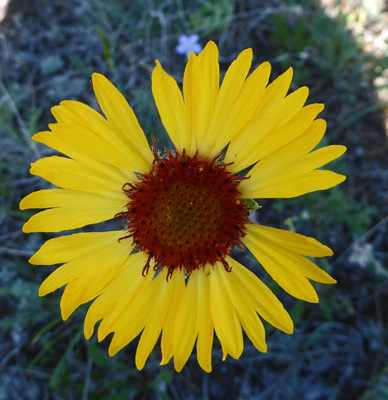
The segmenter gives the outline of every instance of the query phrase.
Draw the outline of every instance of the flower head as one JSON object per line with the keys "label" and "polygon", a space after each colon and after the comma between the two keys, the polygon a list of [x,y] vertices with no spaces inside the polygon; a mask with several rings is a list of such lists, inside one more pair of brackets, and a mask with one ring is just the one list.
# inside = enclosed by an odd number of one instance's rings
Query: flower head
{"label": "flower head", "polygon": [[198,56],[191,52],[184,76],[183,96],[175,81],[157,61],[152,78],[152,90],[161,119],[174,145],[174,150],[159,151],[154,139],[151,148],[132,110],[117,89],[101,74],[93,74],[94,89],[105,118],[81,102],[65,101],[51,110],[58,123],[50,125],[50,130],[36,134],[34,139],[64,154],[41,159],[32,164],[31,173],[47,180],[59,188],[34,192],[21,200],[21,209],[46,208],[32,217],[24,225],[23,232],[61,232],[116,218],[122,219],[123,228],[116,231],[75,233],[48,240],[30,260],[32,264],[48,265],[62,264],[42,283],[39,294],[45,295],[66,284],[61,301],[62,316],[66,320],[80,304],[94,300],[86,315],[84,329],[86,338],[91,338],[97,321],[99,341],[114,332],[108,352],[113,356],[141,333],[136,355],[136,365],[141,370],[161,334],[162,365],[174,358],[175,368],[180,372],[192,352],[195,342],[198,362],[205,371],[211,371],[211,354],[214,331],[220,340],[224,356],[239,358],[243,350],[243,329],[258,351],[266,352],[265,332],[261,318],[286,333],[293,333],[293,322],[283,306],[270,290],[255,274],[230,257],[234,248],[246,246],[272,278],[288,293],[305,301],[318,302],[318,297],[310,282],[335,283],[334,279],[305,257],[323,257],[333,254],[329,248],[310,237],[261,225],[249,215],[255,207],[253,199],[272,198],[289,198],[335,186],[344,180],[344,176],[318,168],[342,155],[346,149],[342,146],[329,146],[314,150],[324,135],[326,122],[316,118],[323,108],[321,104],[305,105],[309,90],[303,87],[287,95],[292,77],[292,68],[269,84],[270,64],[265,61],[247,77],[252,61],[252,50],[244,50],[229,68],[219,87],[218,48],[211,41]]}
{"label": "flower head", "polygon": [[180,35],[178,40],[179,42],[177,48],[176,46],[176,51],[178,54],[185,55],[188,59],[191,51],[195,54],[201,53],[202,47],[198,42],[199,40],[199,35],[195,34],[192,35],[188,36],[184,35]]}

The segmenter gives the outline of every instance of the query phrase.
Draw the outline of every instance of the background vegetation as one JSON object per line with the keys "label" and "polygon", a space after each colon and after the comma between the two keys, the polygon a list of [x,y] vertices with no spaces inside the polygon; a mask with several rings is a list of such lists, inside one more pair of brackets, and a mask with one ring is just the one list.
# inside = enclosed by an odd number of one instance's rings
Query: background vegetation
{"label": "background vegetation", "polygon": [[[388,393],[388,234],[387,81],[388,51],[387,10],[381,1],[333,0],[320,1],[238,0],[110,0],[13,0],[0,28],[0,400],[71,399],[300,399],[305,400],[388,399]],[[326,106],[323,116],[329,122],[325,143],[346,144],[348,153],[330,168],[349,176],[345,183],[329,191],[315,193],[291,200],[262,201],[257,217],[261,223],[316,237],[334,250],[335,256],[319,263],[339,281],[335,286],[317,285],[321,303],[312,305],[291,298],[269,279],[268,283],[285,304],[295,323],[296,331],[291,337],[267,327],[269,353],[259,354],[248,341],[239,362],[230,358],[223,362],[217,341],[213,356],[213,373],[208,375],[199,368],[194,354],[180,375],[170,366],[158,367],[159,350],[155,349],[143,371],[139,372],[134,365],[135,342],[112,359],[107,355],[108,339],[97,345],[95,337],[87,342],[81,334],[85,308],[81,308],[69,321],[62,322],[59,309],[60,290],[45,298],[37,298],[38,286],[52,269],[28,265],[28,259],[50,235],[42,234],[24,235],[20,229],[30,214],[18,210],[20,198],[48,184],[29,174],[29,163],[52,153],[50,149],[35,144],[29,138],[53,121],[49,108],[65,99],[76,99],[98,108],[91,89],[91,74],[95,71],[105,74],[124,94],[136,113],[147,135],[154,133],[162,144],[168,144],[151,95],[150,78],[155,58],[159,59],[166,70],[181,82],[186,59],[175,52],[179,34],[199,33],[201,45],[212,39],[219,45],[222,72],[242,49],[252,46],[255,66],[266,60],[272,61],[274,78],[291,65],[295,68],[292,90],[305,84],[310,88],[309,102],[324,102]],[[249,265],[249,255],[241,252],[238,257]]]}

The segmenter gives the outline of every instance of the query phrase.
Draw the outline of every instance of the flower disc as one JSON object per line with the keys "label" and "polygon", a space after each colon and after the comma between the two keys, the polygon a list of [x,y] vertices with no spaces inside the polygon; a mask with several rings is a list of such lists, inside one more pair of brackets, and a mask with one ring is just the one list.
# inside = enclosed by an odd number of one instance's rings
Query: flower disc
{"label": "flower disc", "polygon": [[220,260],[228,271],[230,269],[224,258],[230,251],[232,246],[241,245],[240,239],[244,236],[245,228],[249,213],[237,187],[241,179],[227,171],[225,165],[216,160],[208,161],[200,159],[197,155],[193,157],[169,153],[167,158],[162,159],[156,156],[153,169],[149,174],[142,175],[136,184],[127,184],[123,189],[130,199],[127,206],[128,211],[122,214],[123,219],[127,221],[127,238],[131,237],[139,249],[148,255],[148,262],[143,272],[147,272],[152,258],[158,267],[167,267],[170,275],[176,269],[183,269],[188,273],[205,265],[213,265]]}

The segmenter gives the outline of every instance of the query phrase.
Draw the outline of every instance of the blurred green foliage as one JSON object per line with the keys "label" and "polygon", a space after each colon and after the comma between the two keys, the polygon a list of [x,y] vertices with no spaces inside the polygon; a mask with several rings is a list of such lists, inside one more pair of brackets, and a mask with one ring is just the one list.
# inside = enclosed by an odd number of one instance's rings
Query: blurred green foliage
{"label": "blurred green foliage", "polygon": [[[312,70],[316,70],[332,74],[340,78],[345,76],[349,82],[363,82],[363,64],[365,60],[362,55],[360,44],[354,39],[350,30],[346,28],[346,16],[341,13],[338,18],[332,19],[323,12],[313,12],[313,8],[306,7],[305,9],[284,14],[273,14],[272,19],[273,28],[270,40],[276,48],[284,70],[293,65],[296,81],[305,82]],[[354,97],[355,85],[348,85],[349,95]]]}
{"label": "blurred green foliage", "polygon": [[325,192],[320,192],[310,193],[303,198],[298,198],[292,199],[286,203],[279,201],[274,204],[274,210],[281,215],[283,215],[286,207],[294,207],[301,211],[285,219],[284,223],[291,231],[298,231],[295,225],[299,223],[302,225],[307,221],[311,221],[319,227],[322,234],[331,230],[333,226],[344,226],[342,228],[356,237],[362,234],[370,224],[378,212],[376,208],[371,206],[367,206],[361,199],[359,202],[349,202],[345,192],[340,188],[337,187]]}
{"label": "blurred green foliage", "polygon": [[189,23],[194,32],[200,32],[207,36],[215,32],[223,29],[225,25],[229,22],[234,12],[234,5],[232,0],[201,0],[201,5],[192,12],[189,17]]}

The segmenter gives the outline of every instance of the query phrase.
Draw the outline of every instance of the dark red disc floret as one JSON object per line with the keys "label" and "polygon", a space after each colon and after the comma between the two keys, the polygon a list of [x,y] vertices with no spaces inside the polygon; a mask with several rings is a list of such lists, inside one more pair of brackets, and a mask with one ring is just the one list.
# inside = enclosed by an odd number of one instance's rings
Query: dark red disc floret
{"label": "dark red disc floret", "polygon": [[234,175],[226,169],[226,165],[220,162],[219,158],[210,161],[202,159],[197,155],[190,157],[183,154],[169,152],[165,159],[156,155],[151,172],[140,176],[137,182],[124,184],[123,190],[128,197],[127,211],[120,214],[126,225],[126,238],[132,238],[134,244],[149,257],[143,271],[143,276],[147,273],[152,260],[156,268],[168,268],[168,278],[176,268],[189,273],[198,268],[221,261],[227,271],[231,269],[225,258],[234,245],[241,247],[241,239],[245,233],[245,227],[249,217],[249,211],[238,189],[238,185],[243,178]]}

